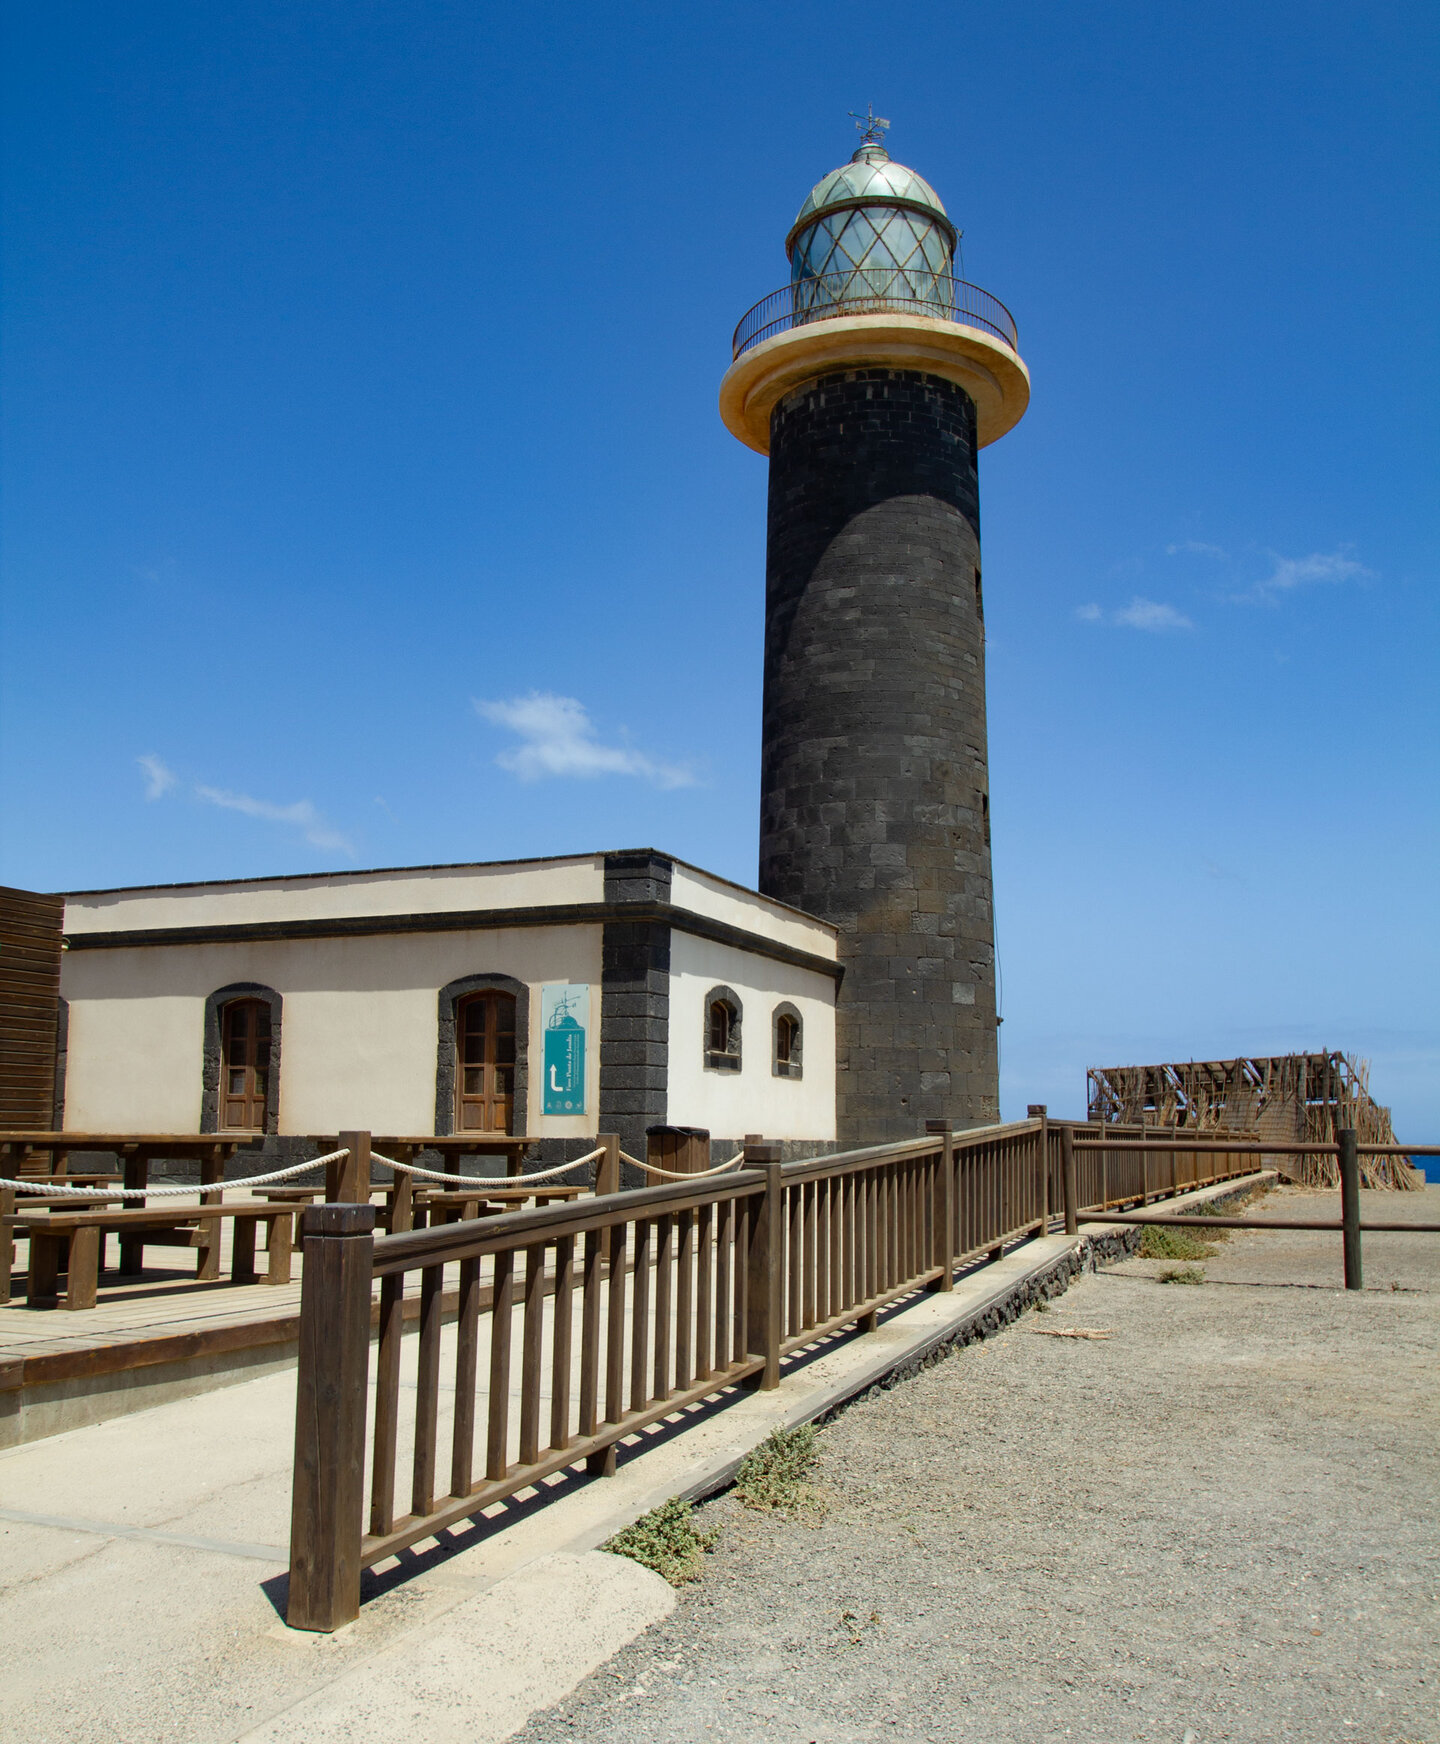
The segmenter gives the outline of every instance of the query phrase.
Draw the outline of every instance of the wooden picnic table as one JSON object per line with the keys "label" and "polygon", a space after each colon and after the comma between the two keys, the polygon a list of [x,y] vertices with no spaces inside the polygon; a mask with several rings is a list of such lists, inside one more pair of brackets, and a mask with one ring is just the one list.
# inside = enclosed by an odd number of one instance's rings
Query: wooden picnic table
{"label": "wooden picnic table", "polygon": [[[142,1256],[145,1244],[199,1248],[197,1279],[219,1279],[221,1223],[228,1216],[234,1223],[231,1270],[232,1283],[255,1282],[256,1226],[263,1221],[267,1227],[267,1284],[286,1284],[291,1276],[293,1206],[262,1202],[231,1204],[109,1210],[104,1208],[37,1215],[17,1214],[13,1222],[29,1236],[30,1250],[27,1296],[30,1307],[48,1306],[55,1300],[68,1311],[95,1307],[104,1238],[111,1231],[120,1235],[122,1274],[126,1269],[127,1252]],[[58,1281],[62,1269],[68,1274],[64,1298],[59,1298]]]}
{"label": "wooden picnic table", "polygon": [[[255,1143],[260,1134],[162,1134],[55,1132],[0,1132],[0,1173],[18,1177],[40,1173],[69,1179],[67,1171],[69,1153],[97,1151],[115,1153],[121,1161],[125,1189],[140,1192],[148,1186],[152,1160],[197,1160],[200,1165],[200,1185],[203,1203],[217,1203],[226,1164],[239,1148]],[[140,1251],[129,1237],[121,1235],[121,1272],[141,1270]],[[50,1168],[42,1172],[23,1166],[37,1152],[49,1156]],[[130,1200],[132,1206],[144,1207],[145,1200]]]}

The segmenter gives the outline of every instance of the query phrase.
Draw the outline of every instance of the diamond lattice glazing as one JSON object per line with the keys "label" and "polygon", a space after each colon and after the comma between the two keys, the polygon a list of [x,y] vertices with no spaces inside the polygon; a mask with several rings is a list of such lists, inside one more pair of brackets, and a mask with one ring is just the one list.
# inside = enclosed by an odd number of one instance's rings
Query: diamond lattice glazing
{"label": "diamond lattice glazing", "polygon": [[867,146],[850,163],[822,178],[802,206],[792,233],[792,270],[797,314],[812,318],[842,306],[873,307],[877,301],[945,305],[950,301],[946,281],[951,270],[953,232],[943,206],[929,184],[905,166],[891,162],[881,147]]}

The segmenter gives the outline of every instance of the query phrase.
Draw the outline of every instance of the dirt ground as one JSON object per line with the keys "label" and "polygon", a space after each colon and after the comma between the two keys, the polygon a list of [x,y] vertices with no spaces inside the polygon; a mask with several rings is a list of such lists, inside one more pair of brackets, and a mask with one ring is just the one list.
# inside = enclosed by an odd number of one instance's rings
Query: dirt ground
{"label": "dirt ground", "polygon": [[[836,1744],[875,1739],[998,1744],[1346,1740],[1354,1744],[1440,1744],[1440,1386],[1440,1236],[1373,1235],[1366,1244],[1366,1291],[1342,1292],[1339,1236],[1242,1233],[1215,1249],[1199,1288],[1157,1281],[1174,1263],[1131,1259],[1081,1281],[1049,1308],[845,1413],[821,1433],[824,1520],[792,1523],[721,1498],[699,1512],[722,1536],[677,1610],[518,1735],[525,1744],[683,1744],[703,1740]],[[1440,1187],[1421,1194],[1364,1194],[1363,1215],[1440,1222]],[[1280,1190],[1255,1209],[1260,1214],[1339,1217],[1335,1196]],[[1099,1340],[1049,1336],[1073,1327],[1109,1332]]]}

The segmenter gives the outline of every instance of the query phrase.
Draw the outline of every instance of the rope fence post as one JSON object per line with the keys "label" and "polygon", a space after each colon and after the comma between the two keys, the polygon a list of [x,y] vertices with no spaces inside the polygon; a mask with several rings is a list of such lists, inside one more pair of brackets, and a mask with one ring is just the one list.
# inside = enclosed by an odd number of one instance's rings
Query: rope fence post
{"label": "rope fence post", "polygon": [[346,1154],[326,1166],[327,1202],[368,1203],[370,1191],[370,1176],[371,1136],[369,1132],[350,1131],[338,1134],[338,1145]]}
{"label": "rope fence post", "polygon": [[596,1161],[594,1191],[597,1196],[612,1194],[620,1191],[620,1140],[618,1135],[599,1134],[597,1144],[604,1149],[604,1155]]}
{"label": "rope fence post", "polygon": [[329,1633],[359,1616],[366,1434],[367,1384],[375,1210],[370,1204],[323,1204],[305,1207],[302,1222],[304,1260],[299,1338],[287,1625],[293,1628]]}
{"label": "rope fence post", "polygon": [[759,1390],[771,1390],[779,1386],[782,1324],[784,1241],[781,1147],[773,1142],[745,1145],[744,1166],[765,1168],[766,1180],[763,1197],[751,1220],[747,1267],[748,1295],[746,1321],[751,1355],[763,1355],[765,1365],[755,1382]]}
{"label": "rope fence post", "polygon": [[[392,1169],[392,1185],[387,1233],[401,1233],[414,1228],[414,1176],[405,1169]],[[391,1146],[396,1152],[396,1160],[407,1165],[413,1162],[416,1146],[402,1145]]]}
{"label": "rope fence post", "polygon": [[1073,1128],[1067,1124],[1061,1129],[1062,1167],[1062,1183],[1064,1207],[1065,1233],[1071,1236],[1078,1234],[1078,1199]]}
{"label": "rope fence post", "polygon": [[940,1152],[932,1202],[933,1236],[933,1263],[941,1268],[941,1276],[930,1285],[932,1293],[945,1293],[953,1289],[955,1176],[952,1126],[948,1119],[925,1121],[925,1132],[940,1138]]}
{"label": "rope fence post", "polygon": [[1344,1129],[1337,1134],[1343,1232],[1344,1286],[1347,1291],[1361,1291],[1363,1287],[1362,1243],[1360,1224],[1360,1178],[1358,1156],[1358,1135],[1355,1129]]}

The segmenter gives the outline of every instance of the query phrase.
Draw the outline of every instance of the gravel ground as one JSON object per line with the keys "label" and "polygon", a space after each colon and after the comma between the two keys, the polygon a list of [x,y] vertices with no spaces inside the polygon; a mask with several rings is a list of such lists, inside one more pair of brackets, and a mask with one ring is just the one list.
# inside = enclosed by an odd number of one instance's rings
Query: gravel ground
{"label": "gravel ground", "polygon": [[[825,1519],[809,1526],[754,1513],[725,1496],[699,1512],[722,1540],[675,1611],[517,1736],[525,1744],[683,1744],[694,1739],[839,1744],[866,1739],[1210,1743],[1214,1740],[1440,1744],[1440,1450],[1435,1359],[1440,1320],[1440,1237],[1372,1237],[1363,1295],[1339,1292],[1339,1237],[1244,1234],[1224,1245],[1202,1288],[1160,1285],[1157,1263],[1131,1259],[1078,1283],[1049,1309],[848,1410],[822,1432]],[[1365,1212],[1440,1222],[1440,1188],[1422,1195],[1365,1196]],[[1334,1197],[1284,1191],[1262,1208],[1308,1216],[1332,1210]],[[1066,1326],[1114,1329],[1103,1342],[1036,1336]]]}

